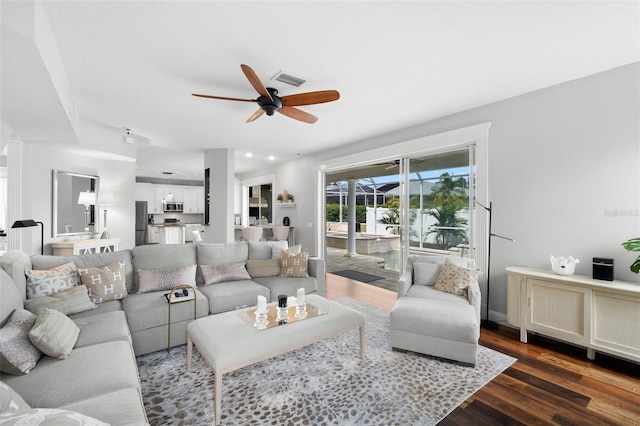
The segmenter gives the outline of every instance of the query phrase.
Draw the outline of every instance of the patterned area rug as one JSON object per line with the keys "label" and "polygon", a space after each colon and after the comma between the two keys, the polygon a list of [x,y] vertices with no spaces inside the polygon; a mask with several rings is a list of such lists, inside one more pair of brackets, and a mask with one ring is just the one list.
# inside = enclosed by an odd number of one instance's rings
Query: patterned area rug
{"label": "patterned area rug", "polygon": [[[223,382],[222,425],[435,425],[466,399],[513,363],[514,358],[481,346],[476,367],[463,366],[444,360],[412,353],[392,352],[389,343],[389,313],[349,298],[337,301],[361,312],[366,316],[366,360],[359,359],[359,338],[357,329],[341,335],[224,375]],[[171,348],[171,353],[160,351],[137,358],[144,403],[151,425],[213,425],[213,372],[195,349],[192,373],[186,373],[186,346]]]}

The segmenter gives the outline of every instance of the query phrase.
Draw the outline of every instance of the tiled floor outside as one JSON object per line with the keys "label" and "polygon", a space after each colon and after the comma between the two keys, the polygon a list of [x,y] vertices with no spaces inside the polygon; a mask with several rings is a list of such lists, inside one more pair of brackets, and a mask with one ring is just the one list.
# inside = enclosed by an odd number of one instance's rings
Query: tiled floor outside
{"label": "tiled floor outside", "polygon": [[346,250],[331,247],[327,247],[326,272],[330,273],[345,270],[352,270],[382,277],[382,279],[369,282],[367,284],[397,292],[397,281],[399,277],[399,272],[388,270],[382,268],[380,262],[384,262],[384,260],[374,256],[358,254],[353,257],[346,257]]}

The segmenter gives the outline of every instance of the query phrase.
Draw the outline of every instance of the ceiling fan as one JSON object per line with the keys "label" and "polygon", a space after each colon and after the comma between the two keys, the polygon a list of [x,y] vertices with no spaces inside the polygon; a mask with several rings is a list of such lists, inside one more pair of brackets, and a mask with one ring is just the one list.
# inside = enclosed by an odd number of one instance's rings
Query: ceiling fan
{"label": "ceiling fan", "polygon": [[256,102],[260,107],[255,113],[248,118],[247,123],[254,121],[265,113],[270,116],[277,112],[294,119],[311,124],[316,122],[319,118],[294,107],[298,106],[324,103],[338,100],[340,96],[338,91],[334,90],[329,90],[310,92],[279,97],[277,89],[265,87],[255,73],[249,66],[242,64],[241,68],[248,80],[260,95],[257,99],[243,99],[217,96],[200,94],[192,94],[193,96],[207,98],[247,102]]}

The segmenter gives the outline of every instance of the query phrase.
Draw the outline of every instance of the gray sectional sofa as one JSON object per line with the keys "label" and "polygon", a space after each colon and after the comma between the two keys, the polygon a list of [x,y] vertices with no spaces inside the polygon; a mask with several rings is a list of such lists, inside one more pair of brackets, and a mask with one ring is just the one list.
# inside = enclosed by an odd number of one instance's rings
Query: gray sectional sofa
{"label": "gray sectional sofa", "polygon": [[[200,265],[220,265],[278,258],[282,250],[287,248],[286,241],[263,242],[242,242],[223,244],[157,245],[139,246],[130,250],[73,256],[29,256],[19,251],[11,251],[0,258],[0,327],[4,325],[14,310],[25,308],[26,284],[25,269],[46,270],[72,261],[80,268],[94,268],[117,262],[124,262],[128,296],[121,300],[115,300],[97,304],[97,308],[67,316],[80,328],[79,337],[70,355],[64,360],[43,356],[29,373],[24,375],[13,375],[2,373],[1,381],[18,393],[30,407],[63,409],[80,413],[114,425],[130,425],[147,424],[135,357],[167,348],[168,316],[168,305],[164,297],[166,290],[138,294],[140,282],[139,270],[160,270],[198,265],[196,277],[196,318],[236,309],[241,306],[255,305],[258,294],[276,302],[278,294],[295,295],[298,288],[305,288],[306,293],[314,293],[324,296],[325,284],[325,266],[322,258],[308,258],[308,277],[263,276],[205,285]],[[186,327],[194,317],[194,304],[190,302],[171,305],[171,346],[186,344]]]}

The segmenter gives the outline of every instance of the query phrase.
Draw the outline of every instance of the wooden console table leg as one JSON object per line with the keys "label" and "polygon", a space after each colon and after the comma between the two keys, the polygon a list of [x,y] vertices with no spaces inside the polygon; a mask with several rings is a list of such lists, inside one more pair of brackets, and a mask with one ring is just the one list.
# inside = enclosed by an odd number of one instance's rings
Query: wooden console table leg
{"label": "wooden console table leg", "polygon": [[365,359],[365,326],[364,324],[359,327],[360,337],[360,355],[361,359]]}
{"label": "wooden console table leg", "polygon": [[222,377],[222,373],[214,370],[215,380],[215,414],[214,412],[215,420],[215,424],[220,426],[221,422],[221,409]]}

